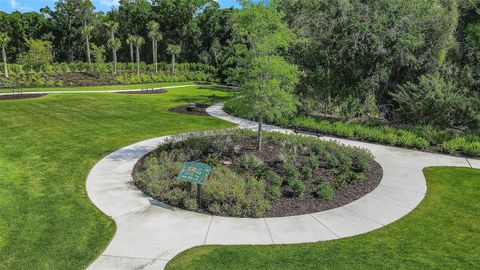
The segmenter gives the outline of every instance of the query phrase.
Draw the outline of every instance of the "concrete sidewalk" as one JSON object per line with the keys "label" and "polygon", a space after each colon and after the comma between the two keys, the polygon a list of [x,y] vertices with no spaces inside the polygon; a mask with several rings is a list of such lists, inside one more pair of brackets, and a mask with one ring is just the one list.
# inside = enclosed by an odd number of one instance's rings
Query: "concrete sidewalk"
{"label": "concrete sidewalk", "polygon": [[[333,140],[346,145],[361,147],[370,150],[382,167],[384,172],[383,178],[379,186],[373,191],[360,199],[342,207],[322,212],[297,216],[274,218],[233,218],[205,215],[178,209],[165,204],[145,195],[133,185],[131,174],[135,163],[143,156],[153,150],[172,136],[165,136],[140,142],[123,148],[105,157],[94,166],[87,179],[87,193],[94,204],[105,213],[113,218],[117,225],[117,231],[111,243],[103,253],[88,269],[163,269],[167,262],[179,253],[191,247],[208,244],[278,244],[311,242],[332,240],[352,236],[369,232],[394,222],[412,211],[424,198],[427,188],[422,168],[432,166],[459,166],[480,168],[480,161],[378,145],[326,137],[321,137],[322,140]],[[230,116],[223,111],[223,104],[218,104],[207,109],[208,113],[215,117],[237,124],[242,128],[257,129],[257,123]],[[292,133],[292,131],[265,124],[265,130]]]}

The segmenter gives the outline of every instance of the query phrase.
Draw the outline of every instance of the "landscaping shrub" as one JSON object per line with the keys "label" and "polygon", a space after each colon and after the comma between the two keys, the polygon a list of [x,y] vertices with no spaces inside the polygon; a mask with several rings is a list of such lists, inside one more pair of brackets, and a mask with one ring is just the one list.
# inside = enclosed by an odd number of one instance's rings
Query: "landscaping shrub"
{"label": "landscaping shrub", "polygon": [[287,182],[292,182],[296,180],[298,180],[300,174],[298,168],[292,163],[285,163],[283,166],[284,175],[286,176],[287,180]]}
{"label": "landscaping shrub", "polygon": [[271,200],[275,200],[280,198],[282,195],[281,189],[280,185],[272,185],[268,191],[268,196]]}
{"label": "landscaping shrub", "polygon": [[104,63],[93,63],[91,64],[79,62],[77,63],[65,63],[38,65],[31,65],[9,64],[9,68],[12,72],[9,78],[0,77],[0,83],[6,85],[13,85],[17,83],[23,88],[38,87],[86,86],[95,85],[134,84],[164,82],[199,81],[207,81],[212,82],[216,81],[217,70],[211,66],[199,64],[191,65],[187,63],[176,65],[177,72],[174,76],[170,75],[170,64],[159,64],[159,73],[154,73],[155,69],[153,65],[141,64],[141,74],[137,75],[136,70],[136,66],[129,63],[118,63],[118,76],[113,76],[113,65]]}
{"label": "landscaping shrub", "polygon": [[267,179],[272,185],[277,186],[281,186],[283,182],[283,180],[280,175],[279,175],[273,171],[269,171],[266,177]]}
{"label": "landscaping shrub", "polygon": [[[479,131],[473,130],[464,135],[457,131],[437,128],[430,125],[412,126],[403,125],[394,127],[378,123],[354,123],[323,119],[311,116],[303,116],[299,115],[290,119],[272,123],[304,131],[330,135],[351,139],[361,140],[371,142],[376,142],[384,144],[422,150],[426,149],[439,150],[451,154],[462,154],[468,156],[476,157],[480,156],[477,142],[480,142],[480,136]],[[241,105],[234,99],[225,102],[225,110],[230,113],[240,117],[244,117]],[[335,167],[338,163],[334,157],[327,156],[328,163]]]}
{"label": "landscaping shrub", "polygon": [[303,196],[306,188],[305,184],[300,180],[298,179],[293,179],[288,182],[289,185],[292,189],[295,196]]}
{"label": "landscaping shrub", "polygon": [[321,198],[326,200],[327,201],[331,201],[333,198],[335,194],[335,190],[334,189],[329,183],[323,182],[319,184],[316,190],[316,194]]}

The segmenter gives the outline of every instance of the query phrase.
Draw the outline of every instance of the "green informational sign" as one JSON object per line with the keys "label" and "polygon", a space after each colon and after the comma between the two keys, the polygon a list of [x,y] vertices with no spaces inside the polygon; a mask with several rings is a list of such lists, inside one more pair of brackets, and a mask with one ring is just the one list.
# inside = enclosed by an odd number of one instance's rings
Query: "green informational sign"
{"label": "green informational sign", "polygon": [[205,185],[206,182],[210,173],[211,173],[212,169],[210,166],[202,163],[194,162],[185,162],[183,165],[181,170],[178,176],[177,175],[177,180],[203,185]]}

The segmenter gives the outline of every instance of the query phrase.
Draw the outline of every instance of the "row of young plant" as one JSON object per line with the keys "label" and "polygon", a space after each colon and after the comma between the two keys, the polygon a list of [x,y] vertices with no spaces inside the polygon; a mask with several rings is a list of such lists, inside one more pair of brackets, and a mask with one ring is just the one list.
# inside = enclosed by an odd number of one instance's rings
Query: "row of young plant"
{"label": "row of young plant", "polygon": [[[7,65],[10,76],[19,76],[30,73],[53,74],[75,72],[86,72],[107,73],[112,74],[114,71],[114,67],[112,63],[92,63],[90,64],[86,62],[74,62],[70,63],[61,63],[37,65],[21,64],[9,64]],[[177,63],[175,66],[175,71],[184,72],[202,72],[208,74],[216,74],[217,72],[216,68],[212,66],[200,63]],[[117,63],[117,70],[119,73],[126,72],[137,72],[137,63]],[[153,73],[157,70],[156,69],[154,64],[147,64],[143,62],[139,63],[140,72]],[[166,72],[171,70],[171,64],[162,62],[158,64],[158,70]],[[0,71],[0,75],[3,75],[3,70]]]}
{"label": "row of young plant", "polygon": [[[100,74],[94,74],[95,79],[99,80],[103,83],[93,85],[117,84],[121,84],[125,85],[130,84],[146,83],[169,82],[195,81],[208,82],[215,82],[216,78],[214,75],[201,72],[194,72],[186,71],[184,72],[176,72],[176,74],[172,76],[170,72],[148,73],[143,73],[139,74],[133,73],[122,73],[121,75],[115,76],[108,74],[98,75]],[[68,75],[62,76],[63,75],[51,76],[40,73],[35,72],[20,76],[10,76],[7,80],[7,78],[0,77],[0,84],[4,87],[10,88],[18,86],[22,88],[45,87],[63,87],[86,86],[91,85],[94,80],[92,77],[86,77],[74,81],[68,80]]]}
{"label": "row of young plant", "polygon": [[[372,154],[362,149],[345,147],[331,142],[325,142],[300,136],[290,136],[273,133],[266,133],[264,138],[266,142],[270,140],[281,142],[284,146],[281,152],[274,159],[273,164],[281,164],[280,167],[273,167],[254,154],[250,153],[241,154],[239,159],[233,161],[233,167],[224,166],[221,161],[222,153],[234,152],[241,148],[236,144],[240,140],[251,139],[255,140],[255,134],[250,132],[241,131],[228,134],[220,133],[212,136],[187,139],[179,143],[173,143],[161,146],[147,159],[143,169],[134,175],[135,184],[150,195],[172,205],[195,211],[201,208],[210,213],[242,217],[261,217],[271,208],[271,204],[282,197],[282,187],[286,186],[290,188],[297,197],[305,196],[306,186],[316,186],[315,192],[319,198],[328,201],[333,199],[336,191],[364,177],[373,162]],[[194,194],[187,191],[187,184],[174,178],[185,160],[201,161],[209,164],[214,167],[211,177],[204,188],[201,207],[198,205]],[[330,171],[338,177],[333,180],[326,181],[316,173],[319,168]]]}
{"label": "row of young plant", "polygon": [[[472,157],[480,157],[480,131],[476,131],[465,135],[456,133],[452,131],[435,128],[430,126],[402,127],[393,127],[388,125],[377,123],[357,123],[323,119],[318,117],[297,115],[297,116],[272,123],[287,127],[309,132],[332,135],[344,138],[380,143],[390,145],[423,150],[430,149],[439,151],[450,154],[461,154]],[[225,109],[227,112],[240,117],[245,117],[241,105],[233,99],[225,103]]]}

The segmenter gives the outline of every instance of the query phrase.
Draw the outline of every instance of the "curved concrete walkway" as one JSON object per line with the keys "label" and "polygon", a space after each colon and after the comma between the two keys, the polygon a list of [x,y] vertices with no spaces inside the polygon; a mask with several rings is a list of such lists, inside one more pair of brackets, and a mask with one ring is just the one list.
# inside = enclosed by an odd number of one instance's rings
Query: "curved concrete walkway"
{"label": "curved concrete walkway", "polygon": [[[429,166],[451,166],[480,167],[480,161],[427,153],[359,142],[322,137],[325,140],[334,140],[347,145],[368,148],[383,167],[384,176],[380,184],[375,190],[358,200],[339,208],[311,214],[290,217],[253,219],[249,218],[230,218],[205,215],[177,209],[146,196],[133,185],[131,175],[134,164],[143,156],[172,136],[165,136],[140,142],[121,149],[107,156],[97,163],[88,176],[86,186],[89,197],[98,208],[114,219],[117,225],[117,231],[111,243],[99,258],[90,265],[89,269],[162,269],[170,259],[182,251],[195,246],[210,244],[269,244],[313,242],[331,240],[365,233],[379,228],[400,219],[414,209],[424,198],[427,188],[422,169]],[[223,112],[223,104],[208,107],[207,112],[215,117],[238,124],[242,128],[256,129],[256,123],[231,116]],[[266,125],[266,130],[290,133],[292,131]]]}
{"label": "curved concrete walkway", "polygon": [[[70,90],[61,91],[63,90],[55,91],[42,91],[26,92],[22,92],[25,94],[67,94],[90,93],[115,93],[128,92],[139,91],[143,89],[129,89],[127,90]],[[170,89],[181,88],[199,86],[205,86],[216,87],[229,88],[236,89],[236,87],[221,85],[199,84],[189,84],[187,85],[168,86],[160,87],[162,86],[153,88],[156,89]],[[0,93],[0,97],[2,95],[11,95],[12,93],[11,92],[5,93]]]}

